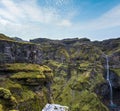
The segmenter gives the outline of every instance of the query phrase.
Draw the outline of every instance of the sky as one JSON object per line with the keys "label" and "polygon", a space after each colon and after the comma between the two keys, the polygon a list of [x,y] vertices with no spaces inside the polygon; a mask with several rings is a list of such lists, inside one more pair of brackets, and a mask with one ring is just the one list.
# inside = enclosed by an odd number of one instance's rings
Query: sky
{"label": "sky", "polygon": [[57,39],[74,38],[78,37],[79,38],[84,38],[84,37],[88,38],[92,40],[101,40],[120,37],[120,0],[0,0],[0,33],[2,33],[11,37],[19,37],[23,39],[24,40],[28,40],[36,38],[42,38]]}

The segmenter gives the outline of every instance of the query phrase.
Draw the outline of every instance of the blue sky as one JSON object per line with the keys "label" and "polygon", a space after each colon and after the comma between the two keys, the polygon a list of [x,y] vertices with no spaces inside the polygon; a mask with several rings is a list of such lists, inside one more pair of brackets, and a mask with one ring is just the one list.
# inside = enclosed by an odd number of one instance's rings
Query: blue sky
{"label": "blue sky", "polygon": [[19,37],[25,40],[27,40],[37,38],[44,38],[57,39],[72,38],[76,37],[81,38],[86,37],[91,39],[92,40],[102,40],[112,38],[120,37],[120,0],[0,0],[0,32],[12,37]]}

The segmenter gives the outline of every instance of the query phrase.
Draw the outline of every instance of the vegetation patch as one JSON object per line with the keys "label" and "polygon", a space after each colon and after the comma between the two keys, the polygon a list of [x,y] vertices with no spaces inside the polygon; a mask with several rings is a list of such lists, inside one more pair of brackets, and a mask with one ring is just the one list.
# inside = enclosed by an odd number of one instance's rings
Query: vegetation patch
{"label": "vegetation patch", "polygon": [[120,69],[119,68],[115,68],[110,70],[112,71],[120,77]]}

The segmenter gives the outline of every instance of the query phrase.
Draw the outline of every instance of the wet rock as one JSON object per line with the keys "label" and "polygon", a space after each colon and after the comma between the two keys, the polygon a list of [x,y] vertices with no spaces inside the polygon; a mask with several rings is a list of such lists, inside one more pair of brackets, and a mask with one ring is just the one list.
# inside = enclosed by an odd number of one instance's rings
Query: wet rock
{"label": "wet rock", "polygon": [[110,78],[112,85],[113,88],[119,88],[120,86],[120,80],[119,82],[120,77],[118,77],[115,73],[111,71],[110,74]]}
{"label": "wet rock", "polygon": [[99,95],[103,96],[107,96],[109,93],[109,87],[107,83],[106,83],[99,85],[96,89],[96,93]]}

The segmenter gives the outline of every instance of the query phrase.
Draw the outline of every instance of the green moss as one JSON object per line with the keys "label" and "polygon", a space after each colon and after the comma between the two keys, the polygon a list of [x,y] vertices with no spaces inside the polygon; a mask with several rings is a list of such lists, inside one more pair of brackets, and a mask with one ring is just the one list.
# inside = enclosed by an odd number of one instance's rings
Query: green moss
{"label": "green moss", "polygon": [[84,90],[86,91],[81,92],[80,96],[79,94],[80,98],[79,102],[76,107],[76,105],[72,108],[74,108],[76,109],[73,109],[73,111],[77,111],[76,108],[77,108],[78,109],[80,110],[78,111],[108,111],[108,110],[101,102],[98,98],[96,94],[94,93],[88,92],[90,91]]}
{"label": "green moss", "polygon": [[80,91],[86,89],[88,89],[90,86],[89,80],[90,76],[90,72],[88,72],[90,71],[86,72],[78,77],[76,78],[78,79],[73,80],[73,81],[70,85],[71,89]]}
{"label": "green moss", "polygon": [[69,59],[70,56],[69,55],[67,51],[68,50],[62,49],[61,49],[59,53],[61,54],[59,55],[64,55],[66,59]]}
{"label": "green moss", "polygon": [[88,67],[90,63],[88,61],[84,61],[84,62],[80,64],[80,67]]}
{"label": "green moss", "polygon": [[99,85],[105,83],[105,78],[104,80],[103,73],[100,71],[95,71],[95,70],[91,72],[92,76],[93,74],[95,75],[91,77],[89,81],[90,83],[89,91],[90,89],[90,91],[94,91],[97,87]]}
{"label": "green moss", "polygon": [[0,87],[0,98],[2,98],[0,101],[0,102],[3,106],[3,109],[6,111],[8,111],[8,109],[11,109],[16,107],[17,103],[16,98],[11,94],[10,90]]}
{"label": "green moss", "polygon": [[[62,66],[58,68],[55,69],[55,74],[56,72],[54,79],[54,84],[52,86],[53,94],[55,103],[56,103],[69,106],[71,111],[89,111],[89,109],[90,107],[91,109],[90,111],[109,111],[107,109],[95,94],[94,92],[96,87],[100,84],[104,83],[105,81],[102,74],[103,74],[103,66],[98,62],[95,64],[92,63],[88,61],[84,62],[82,60],[82,62],[78,64],[77,68],[85,68],[88,70],[80,71],[82,70],[77,71],[74,67],[76,66],[71,67],[71,77],[68,82],[67,80],[65,79],[67,71],[66,73],[64,69]],[[95,103],[93,102],[96,100],[95,104],[96,103],[100,104],[99,107],[102,107],[100,110],[98,108],[97,110],[97,105],[92,107],[92,103],[89,104],[89,100],[87,103],[87,99],[89,99],[89,96],[92,96],[94,101],[91,102]],[[87,90],[89,94],[90,93],[88,97],[87,96],[84,98],[81,96],[84,91],[86,91]],[[83,100],[86,99],[86,106],[84,102],[84,108],[81,104],[83,103],[79,101],[83,98]],[[67,68],[67,64],[63,64],[66,66]],[[58,73],[57,71],[58,69]],[[91,95],[95,95],[93,96]],[[103,110],[101,109],[103,108]],[[95,99],[94,98],[97,98]],[[65,77],[64,76],[65,75]]]}
{"label": "green moss", "polygon": [[35,79],[52,79],[53,75],[52,71],[48,66],[42,65],[42,66],[35,64],[20,63],[16,63],[12,64],[5,64],[3,67],[5,68],[0,70],[4,70],[8,72],[12,72],[14,74],[10,76],[12,77],[10,78],[15,79],[29,79],[29,78],[33,79],[37,78]]}
{"label": "green moss", "polygon": [[7,36],[3,34],[0,34],[0,41],[3,41],[16,43],[23,45],[37,45],[35,46],[39,45],[34,43],[28,42],[23,42],[25,41],[21,42],[15,41],[14,39]]}
{"label": "green moss", "polygon": [[17,102],[14,96],[13,97],[10,91],[10,90],[0,87],[0,97],[3,97],[3,99],[8,100],[9,100],[14,103],[16,103]]}
{"label": "green moss", "polygon": [[36,94],[32,91],[27,88],[28,87],[23,87],[23,89],[19,98],[18,96],[19,99],[19,102],[30,101],[28,100],[34,99],[34,98]]}
{"label": "green moss", "polygon": [[11,95],[10,91],[9,90],[4,88],[0,88],[0,97],[3,97],[5,99],[10,99]]}
{"label": "green moss", "polygon": [[120,78],[120,69],[119,68],[115,68],[110,70],[112,71],[118,75]]}
{"label": "green moss", "polygon": [[10,80],[11,79],[5,79],[5,80],[1,82],[0,86],[6,88],[6,89],[10,89],[14,88],[21,89],[23,87],[21,85],[15,82]]}
{"label": "green moss", "polygon": [[[42,66],[34,64],[20,63],[16,63],[14,64],[6,64],[1,66],[1,70],[6,71],[1,73],[7,74],[6,73],[6,72],[9,73],[9,77],[11,78],[7,78],[1,79],[0,84],[0,86],[5,87],[2,89],[7,89],[4,91],[8,91],[10,93],[3,93],[6,95],[3,95],[4,99],[2,100],[0,100],[0,104],[2,103],[4,111],[8,111],[12,109],[16,109],[16,105],[18,102],[18,109],[21,111],[29,110],[36,111],[41,111],[43,107],[44,107],[47,102],[48,104],[48,96],[49,98],[48,89],[43,85],[50,81],[52,81],[53,74],[51,69],[47,66],[43,65]],[[39,85],[41,89],[38,89]],[[9,97],[9,102],[8,100]],[[44,90],[45,89],[47,90]]]}
{"label": "green moss", "polygon": [[0,111],[3,111],[3,107],[0,103]]}
{"label": "green moss", "polygon": [[48,67],[44,65],[42,66],[35,64],[21,63],[16,63],[12,64],[5,64],[4,66],[6,71],[7,70],[19,71],[23,71],[21,70],[26,71],[50,71],[52,70]]}
{"label": "green moss", "polygon": [[56,61],[52,60],[46,60],[48,61],[44,61],[44,63],[48,63],[46,64],[53,68],[57,68],[61,67],[62,63],[60,63]]}
{"label": "green moss", "polygon": [[0,34],[0,40],[4,40],[11,41],[15,41],[13,39],[3,34]]}
{"label": "green moss", "polygon": [[34,99],[31,99],[27,101],[25,101],[21,103],[20,102],[19,109],[21,111],[41,111],[43,107],[44,107],[47,102],[44,102],[44,99],[39,97],[35,97]]}
{"label": "green moss", "polygon": [[45,74],[44,76],[43,72],[20,72],[13,74],[11,77],[12,79],[16,79],[14,78],[19,79],[26,79],[24,78],[28,79],[31,78],[44,79],[45,78]]}
{"label": "green moss", "polygon": [[[35,93],[36,92],[32,91],[32,87],[31,86],[27,86],[21,85],[19,84],[21,87],[14,87],[14,84],[12,84],[11,80],[7,80],[6,83],[10,84],[5,86],[8,87],[10,90],[4,88],[0,88],[4,91],[5,97],[5,99],[1,101],[0,99],[0,103],[4,106],[4,110],[7,111],[10,109],[15,109],[15,107],[7,107],[12,103],[14,105],[16,105],[16,102],[15,102],[17,99],[17,103],[19,104],[19,110],[22,111],[26,110],[30,109],[29,110],[33,109],[33,111],[41,111],[43,107],[44,107],[47,102],[47,98],[45,94],[45,93],[47,93],[42,90]],[[12,82],[14,83],[18,85],[18,83]],[[1,91],[0,93],[1,95]],[[4,82],[5,84],[5,81]]]}

